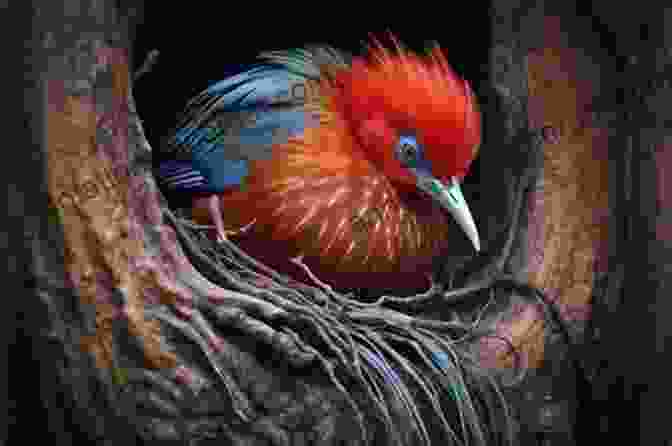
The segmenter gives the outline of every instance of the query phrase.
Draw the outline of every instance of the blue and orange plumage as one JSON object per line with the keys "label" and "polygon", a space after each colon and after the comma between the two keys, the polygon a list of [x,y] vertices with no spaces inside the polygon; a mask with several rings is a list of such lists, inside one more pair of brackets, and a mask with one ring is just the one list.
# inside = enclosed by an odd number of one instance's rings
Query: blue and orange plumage
{"label": "blue and orange plumage", "polygon": [[396,44],[390,51],[374,40],[366,57],[352,57],[326,46],[264,53],[261,64],[213,85],[189,103],[184,118],[166,146],[168,158],[160,163],[156,175],[165,188],[194,194],[193,215],[197,221],[217,223],[219,233],[251,224],[248,231],[236,234],[236,240],[246,251],[273,267],[295,276],[300,273],[288,259],[302,254],[304,263],[319,277],[340,289],[418,289],[425,286],[434,261],[450,244],[448,227],[457,219],[479,250],[476,228],[458,187],[476,154],[480,143],[480,116],[468,84],[457,77],[449,67],[441,50],[436,46],[428,55],[416,55]]}

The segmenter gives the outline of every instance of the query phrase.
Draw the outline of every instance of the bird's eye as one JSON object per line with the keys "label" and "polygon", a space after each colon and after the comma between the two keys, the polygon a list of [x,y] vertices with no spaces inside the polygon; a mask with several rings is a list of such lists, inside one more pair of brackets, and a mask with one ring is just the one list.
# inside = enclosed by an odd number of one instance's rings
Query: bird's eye
{"label": "bird's eye", "polygon": [[420,154],[420,149],[417,143],[414,138],[406,137],[401,137],[397,146],[397,156],[400,162],[405,165],[410,166],[414,165],[418,161]]}

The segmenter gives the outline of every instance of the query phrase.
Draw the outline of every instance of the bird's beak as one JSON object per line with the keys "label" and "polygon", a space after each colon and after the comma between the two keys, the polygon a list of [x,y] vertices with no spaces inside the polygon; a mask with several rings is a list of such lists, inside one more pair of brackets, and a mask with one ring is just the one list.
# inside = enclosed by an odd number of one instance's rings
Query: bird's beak
{"label": "bird's beak", "polygon": [[449,184],[445,184],[428,174],[416,172],[418,187],[439,203],[442,207],[450,213],[465,233],[473,245],[476,251],[480,252],[480,241],[477,228],[471,213],[462,193],[459,183],[456,178],[452,178]]}

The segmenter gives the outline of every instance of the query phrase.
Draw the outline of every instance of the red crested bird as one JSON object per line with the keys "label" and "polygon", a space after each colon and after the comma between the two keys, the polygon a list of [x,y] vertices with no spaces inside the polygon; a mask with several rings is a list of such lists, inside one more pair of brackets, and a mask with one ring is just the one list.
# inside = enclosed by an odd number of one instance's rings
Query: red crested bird
{"label": "red crested bird", "polygon": [[476,226],[459,186],[478,151],[481,135],[480,113],[469,85],[452,71],[438,45],[426,53],[415,54],[393,39],[394,45],[390,50],[374,39],[363,57],[353,57],[327,46],[261,53],[259,63],[208,88],[188,104],[183,119],[164,147],[165,159],[159,163],[156,173],[160,183],[170,190],[193,194],[193,218],[199,222],[215,224],[218,240],[230,236],[248,253],[280,271],[304,278],[290,259],[300,255],[314,275],[338,289],[417,290],[427,286],[434,262],[451,244],[450,225],[459,225],[478,252],[480,244]]}

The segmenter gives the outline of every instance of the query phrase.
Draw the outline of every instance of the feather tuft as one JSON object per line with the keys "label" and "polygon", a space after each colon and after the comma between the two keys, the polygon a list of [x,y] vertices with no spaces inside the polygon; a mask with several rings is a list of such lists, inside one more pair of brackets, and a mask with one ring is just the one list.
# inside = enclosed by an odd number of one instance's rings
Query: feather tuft
{"label": "feather tuft", "polygon": [[349,70],[341,73],[340,80],[345,86],[340,101],[344,112],[354,121],[363,121],[372,116],[383,116],[396,128],[412,129],[416,131],[430,158],[436,161],[437,169],[445,176],[464,176],[480,143],[480,114],[469,85],[451,69],[442,50],[436,44],[427,55],[418,55],[403,47],[397,38],[390,33],[389,38],[392,42],[392,49],[385,47],[375,36],[371,36],[366,57],[355,58]]}

